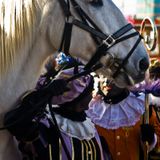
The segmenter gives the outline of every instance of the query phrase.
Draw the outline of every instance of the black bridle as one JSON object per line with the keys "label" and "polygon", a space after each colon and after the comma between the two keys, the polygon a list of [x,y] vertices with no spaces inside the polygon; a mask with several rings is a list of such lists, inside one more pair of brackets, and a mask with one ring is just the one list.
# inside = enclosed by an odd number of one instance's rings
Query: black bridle
{"label": "black bridle", "polygon": [[[86,65],[85,67],[85,71],[81,73],[79,73],[68,79],[67,82],[68,82],[80,77],[80,76],[84,76],[102,67],[102,65],[99,61],[101,57],[106,55],[107,53],[106,51],[112,47],[116,44],[123,41],[135,36],[139,36],[136,42],[123,61],[119,66],[115,73],[114,72],[113,77],[117,77],[116,76],[120,70],[125,65],[137,46],[141,40],[142,37],[140,35],[137,31],[134,32],[125,36],[121,36],[123,35],[132,29],[134,27],[130,24],[128,24],[123,27],[113,34],[111,35],[107,35],[102,32],[99,28],[90,18],[83,10],[75,0],[66,0],[68,1],[62,0],[58,0],[62,9],[66,19],[65,24],[64,30],[60,47],[59,46],[59,51],[62,51],[63,48],[65,54],[69,55],[70,42],[71,40],[72,26],[75,25],[89,32],[95,41],[98,45],[97,49],[94,55]],[[71,2],[78,15],[80,16],[81,20],[80,22],[78,19],[73,18],[73,17],[70,11],[70,2]],[[8,128],[8,126],[7,126],[0,128],[0,130],[3,130]],[[10,127],[11,126],[15,123],[9,125]]]}
{"label": "black bridle", "polygon": [[[74,25],[90,33],[93,39],[96,43],[98,47],[94,55],[86,65],[85,67],[85,71],[74,76],[67,80],[67,82],[71,81],[81,76],[83,76],[98,69],[102,67],[102,66],[99,62],[99,61],[101,57],[106,55],[108,50],[116,44],[123,41],[133,37],[138,36],[138,38],[132,48],[119,66],[115,73],[114,72],[113,77],[116,77],[119,72],[127,62],[130,57],[138,45],[142,38],[138,32],[136,31],[130,34],[123,36],[126,33],[130,31],[134,27],[130,24],[128,24],[123,27],[113,34],[109,35],[103,33],[101,30],[92,20],[84,11],[75,0],[58,0],[63,11],[66,21],[65,19],[65,24],[61,42],[59,49],[59,51],[65,50],[64,51],[65,54],[69,55],[70,42],[71,42],[72,29],[73,25]],[[74,17],[71,13],[70,9],[70,5],[71,3],[73,7],[77,13],[81,20],[81,21],[75,18]],[[64,148],[68,159],[70,160],[71,158],[66,146],[61,135],[59,135],[63,143]],[[56,125],[56,121],[54,117],[54,113],[52,112],[52,108],[49,104],[52,117],[57,128],[58,130],[58,126]],[[0,129],[1,130],[7,129],[10,126],[15,125],[13,124],[17,122],[13,122],[13,123],[1,128]],[[21,120],[20,118],[18,121]]]}
{"label": "black bridle", "polygon": [[[108,50],[116,44],[123,41],[133,37],[138,36],[138,38],[132,48],[127,55],[123,60],[121,64],[118,64],[119,66],[113,75],[113,79],[114,78],[118,75],[119,71],[123,68],[134,51],[140,42],[142,38],[139,33],[139,32],[136,31],[132,33],[128,34],[124,36],[126,33],[133,29],[133,27],[130,23],[121,28],[117,31],[114,33],[110,35],[104,34],[101,30],[92,20],[85,12],[75,0],[58,0],[63,11],[66,20],[65,23],[64,30],[61,43],[59,50],[59,52],[63,50],[65,54],[69,54],[70,42],[71,42],[72,26],[74,25],[90,33],[94,40],[98,46],[93,56],[86,65],[84,69],[88,69],[91,68],[98,63],[99,63],[101,57],[106,55]],[[75,18],[72,14],[70,10],[70,7],[71,3],[78,16],[80,17],[81,21]]]}

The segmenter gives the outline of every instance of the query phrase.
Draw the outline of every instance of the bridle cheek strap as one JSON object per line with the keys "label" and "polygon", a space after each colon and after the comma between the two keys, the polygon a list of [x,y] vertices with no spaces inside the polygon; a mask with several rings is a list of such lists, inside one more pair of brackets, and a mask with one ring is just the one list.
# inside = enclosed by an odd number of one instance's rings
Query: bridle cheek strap
{"label": "bridle cheek strap", "polygon": [[[115,45],[119,43],[135,36],[139,36],[138,39],[135,44],[127,55],[125,59],[123,61],[119,68],[116,72],[116,73],[120,71],[118,70],[121,69],[127,62],[129,58],[132,54],[140,42],[142,38],[138,32],[136,30],[136,32],[129,34],[125,36],[119,38],[119,37],[116,36],[121,36],[121,34],[118,34],[115,36],[115,34],[108,36],[103,42],[97,49],[94,55],[86,65],[86,69],[91,67],[92,65],[97,63],[97,61],[99,61],[101,57],[106,55],[108,50]],[[122,28],[126,27],[125,29],[129,27],[131,30],[130,26],[132,26],[131,24],[128,24]],[[123,34],[125,34],[125,31],[127,30],[124,30]],[[120,32],[115,32],[118,33]]]}
{"label": "bridle cheek strap", "polygon": [[124,67],[127,62],[129,58],[137,47],[140,42],[142,38],[140,35],[133,47],[128,54],[121,64],[119,66],[116,71],[113,75],[113,79],[114,78],[119,74],[120,70]]}
{"label": "bridle cheek strap", "polygon": [[65,22],[64,30],[63,33],[60,46],[58,50],[60,52],[63,50],[66,55],[69,55],[69,50],[71,41],[71,37],[73,24],[68,22]]}
{"label": "bridle cheek strap", "polygon": [[[140,34],[136,31],[132,33],[125,35],[125,34],[133,29],[133,27],[131,24],[127,24],[111,35],[104,34],[100,29],[84,11],[75,0],[67,0],[67,2],[64,0],[59,0],[62,9],[66,19],[64,30],[61,43],[59,50],[60,51],[64,50],[65,54],[69,55],[69,50],[71,39],[72,29],[73,25],[77,26],[82,29],[90,33],[94,40],[98,46],[96,51],[94,55],[89,61],[86,65],[85,68],[86,70],[91,68],[95,65],[100,61],[101,57],[106,55],[108,50],[116,44],[136,36],[140,36],[126,57],[120,65],[117,70],[114,74],[114,78],[117,75],[120,70],[127,62],[127,61],[130,57],[140,42],[141,38]],[[72,3],[73,7],[81,19],[81,21],[73,17],[70,11],[70,2]]]}

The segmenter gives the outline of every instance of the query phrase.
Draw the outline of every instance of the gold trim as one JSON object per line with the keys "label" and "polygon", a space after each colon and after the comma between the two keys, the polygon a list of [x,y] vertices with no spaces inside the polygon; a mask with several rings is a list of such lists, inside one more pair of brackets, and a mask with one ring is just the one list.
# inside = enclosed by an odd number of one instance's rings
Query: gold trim
{"label": "gold trim", "polygon": [[74,149],[73,138],[71,138],[72,151],[72,160],[76,159],[75,158],[75,153]]}
{"label": "gold trim", "polygon": [[59,141],[59,160],[62,160],[62,144],[60,138]]}
{"label": "gold trim", "polygon": [[81,146],[82,150],[81,148],[82,152],[81,150],[82,160],[84,160],[84,146],[83,141],[79,141],[81,142]]}
{"label": "gold trim", "polygon": [[[91,155],[91,160],[93,160],[93,151],[90,143],[92,143],[88,140],[87,139],[88,146],[89,144],[90,151],[87,153],[90,155]],[[88,153],[90,152],[91,152],[92,153]]]}
{"label": "gold trim", "polygon": [[94,160],[96,160],[97,155],[96,154],[96,148],[94,143],[92,139],[91,142],[91,143],[93,147],[94,153]]}
{"label": "gold trim", "polygon": [[86,142],[84,140],[84,142],[86,149],[86,160],[89,160],[88,155],[88,146]]}
{"label": "gold trim", "polygon": [[52,160],[52,147],[50,143],[49,146],[49,159]]}

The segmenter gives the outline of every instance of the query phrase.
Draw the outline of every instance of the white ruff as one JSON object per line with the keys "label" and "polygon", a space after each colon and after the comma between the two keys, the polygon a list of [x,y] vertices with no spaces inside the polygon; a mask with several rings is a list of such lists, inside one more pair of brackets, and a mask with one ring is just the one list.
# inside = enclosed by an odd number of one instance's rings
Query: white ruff
{"label": "white ruff", "polygon": [[116,129],[120,127],[126,127],[135,125],[137,121],[139,121],[141,116],[144,112],[145,111],[144,102],[144,95],[137,97],[131,93],[130,94],[127,98],[120,102],[116,104],[108,104],[104,102],[104,101],[100,99],[95,101],[96,100],[92,100],[90,103],[89,110],[86,111],[87,114],[95,124],[107,129]]}
{"label": "white ruff", "polygon": [[160,97],[153,96],[151,93],[149,96],[150,104],[152,105],[156,105],[156,107],[160,107]]}
{"label": "white ruff", "polygon": [[94,125],[89,118],[86,118],[86,120],[82,122],[79,122],[75,121],[75,122],[66,118],[65,118],[58,114],[55,114],[55,117],[57,121],[57,123],[59,127],[60,131],[68,135],[68,136],[77,138],[81,140],[86,139],[88,140],[94,137],[95,137],[96,130]]}

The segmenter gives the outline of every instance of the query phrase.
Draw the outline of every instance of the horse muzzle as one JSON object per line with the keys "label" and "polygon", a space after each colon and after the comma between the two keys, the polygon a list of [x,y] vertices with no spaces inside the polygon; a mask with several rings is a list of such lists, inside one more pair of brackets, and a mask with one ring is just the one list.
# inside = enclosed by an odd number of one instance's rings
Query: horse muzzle
{"label": "horse muzzle", "polygon": [[134,85],[143,81],[145,77],[145,74],[140,74],[134,77],[133,77],[126,72],[121,72],[120,70],[120,73],[116,76],[114,80],[115,84],[121,88],[128,87],[130,87]]}

